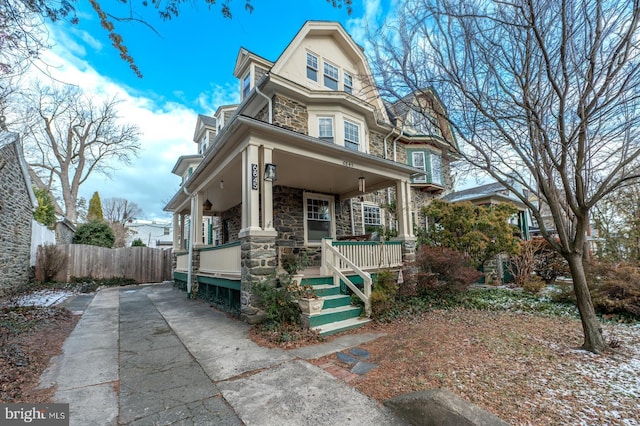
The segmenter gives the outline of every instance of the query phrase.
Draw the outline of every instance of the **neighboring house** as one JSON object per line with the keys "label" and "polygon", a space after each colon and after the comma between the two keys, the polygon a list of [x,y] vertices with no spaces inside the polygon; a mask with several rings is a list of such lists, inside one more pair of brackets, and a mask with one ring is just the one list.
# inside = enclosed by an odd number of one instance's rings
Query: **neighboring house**
{"label": "neighboring house", "polygon": [[29,276],[30,256],[33,213],[37,204],[22,151],[19,135],[5,131],[0,131],[0,294],[28,282]]}
{"label": "neighboring house", "polygon": [[[53,229],[55,233],[55,244],[72,244],[76,229],[76,226],[70,221],[66,217],[61,207],[53,195],[49,192],[52,204],[53,204],[56,217],[56,222]],[[28,167],[30,177],[33,184],[36,188],[50,190],[47,186],[32,168]]]}
{"label": "neighboring house", "polygon": [[128,228],[130,232],[127,237],[127,246],[131,245],[132,241],[139,238],[147,247],[172,249],[173,243],[173,229],[171,221],[157,221],[136,219],[127,223],[126,227]]}
{"label": "neighboring house", "polygon": [[496,182],[450,193],[442,197],[443,200],[453,203],[468,201],[477,206],[488,205],[493,205],[501,203],[509,203],[516,207],[518,211],[517,216],[512,219],[511,224],[517,226],[520,231],[519,237],[525,240],[529,240],[533,229],[538,229],[531,224],[535,224],[530,209],[515,194],[500,183]]}
{"label": "neighboring house", "polygon": [[[414,223],[422,227],[420,208],[435,197],[452,189],[450,163],[459,153],[444,107],[431,89],[406,97],[393,104],[384,104],[375,86],[364,51],[337,22],[306,22],[274,63],[241,47],[233,73],[239,80],[241,104],[220,106],[213,117],[198,115],[194,137],[199,155],[180,156],[172,172],[183,178],[181,187],[164,209],[173,213],[173,244],[176,251],[175,282],[240,314],[248,322],[258,321],[260,314],[251,297],[251,284],[268,280],[276,274],[281,254],[305,251],[315,267],[306,271],[306,280],[327,278],[330,285],[346,279],[339,274],[347,271],[366,287],[362,297],[368,310],[369,271],[382,267],[398,268],[415,257]],[[322,333],[329,333],[326,323],[359,315],[359,308],[335,307],[343,316],[327,313],[309,318],[310,326],[318,325]],[[397,235],[385,244],[362,241],[386,229]],[[337,260],[343,255],[353,263]],[[203,226],[189,227],[192,221]]]}

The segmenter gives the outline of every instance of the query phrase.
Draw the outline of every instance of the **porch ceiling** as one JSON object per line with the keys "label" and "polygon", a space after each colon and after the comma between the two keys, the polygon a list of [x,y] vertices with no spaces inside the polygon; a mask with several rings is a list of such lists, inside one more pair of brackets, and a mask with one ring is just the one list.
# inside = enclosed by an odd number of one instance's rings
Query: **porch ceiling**
{"label": "porch ceiling", "polygon": [[[235,132],[229,142],[236,138],[239,144],[225,144],[217,149],[222,150],[230,146],[236,146],[234,150],[226,152],[222,151],[215,157],[224,160],[212,161],[190,179],[187,184],[189,192],[197,188],[203,195],[203,201],[207,199],[212,203],[212,212],[226,211],[242,202],[242,169],[241,148],[250,143],[261,145],[272,150],[272,163],[277,166],[277,179],[273,184],[311,191],[338,195],[342,200],[359,195],[359,176],[365,178],[367,192],[393,186],[398,179],[407,179],[418,170],[402,164],[354,151],[304,135],[246,117],[239,117],[234,121],[243,123],[247,132]],[[189,198],[186,193],[177,193],[168,206],[171,211],[188,214],[190,209]],[[220,182],[224,182],[222,189]],[[261,185],[265,182],[260,180]]]}

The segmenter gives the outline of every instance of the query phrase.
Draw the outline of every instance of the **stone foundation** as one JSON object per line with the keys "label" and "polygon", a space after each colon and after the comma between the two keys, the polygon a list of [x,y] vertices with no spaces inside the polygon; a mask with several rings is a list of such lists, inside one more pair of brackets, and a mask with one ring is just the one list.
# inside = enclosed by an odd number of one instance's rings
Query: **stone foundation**
{"label": "stone foundation", "polygon": [[265,317],[264,312],[258,308],[255,298],[252,293],[252,285],[259,283],[269,283],[275,286],[275,271],[277,266],[276,253],[275,236],[248,236],[241,239],[241,316],[242,320],[250,324],[255,324],[261,322]]}

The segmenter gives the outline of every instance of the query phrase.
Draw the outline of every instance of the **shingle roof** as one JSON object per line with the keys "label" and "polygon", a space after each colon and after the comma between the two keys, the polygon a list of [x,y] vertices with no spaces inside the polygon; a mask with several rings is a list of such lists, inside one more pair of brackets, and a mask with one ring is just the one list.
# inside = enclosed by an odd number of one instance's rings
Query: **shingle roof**
{"label": "shingle roof", "polygon": [[215,128],[217,124],[216,121],[217,120],[213,117],[201,114],[199,114],[198,117],[203,123],[206,126],[213,127]]}
{"label": "shingle roof", "polygon": [[503,197],[511,198],[517,201],[518,199],[510,194],[500,194],[501,191],[506,191],[506,188],[498,182],[487,184],[464,190],[450,193],[443,197],[442,199],[449,202],[470,201],[476,199],[499,194]]}

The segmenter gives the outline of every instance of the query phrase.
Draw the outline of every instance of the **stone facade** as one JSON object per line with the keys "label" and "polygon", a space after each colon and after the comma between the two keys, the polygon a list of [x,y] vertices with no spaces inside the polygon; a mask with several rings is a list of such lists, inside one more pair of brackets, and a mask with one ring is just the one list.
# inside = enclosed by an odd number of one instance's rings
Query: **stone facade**
{"label": "stone facade", "polygon": [[29,177],[24,175],[25,171],[21,165],[23,163],[21,149],[14,135],[9,134],[0,139],[0,279],[0,294],[11,289],[27,283],[29,276],[30,254],[33,211],[34,207],[27,184]]}
{"label": "stone facade", "polygon": [[240,240],[238,236],[241,229],[241,203],[220,214],[221,226],[222,226],[221,235],[221,244],[224,244]]}
{"label": "stone facade", "polygon": [[273,106],[273,124],[283,128],[307,135],[308,133],[308,113],[306,105],[285,97],[279,95],[275,95],[272,100]]}

